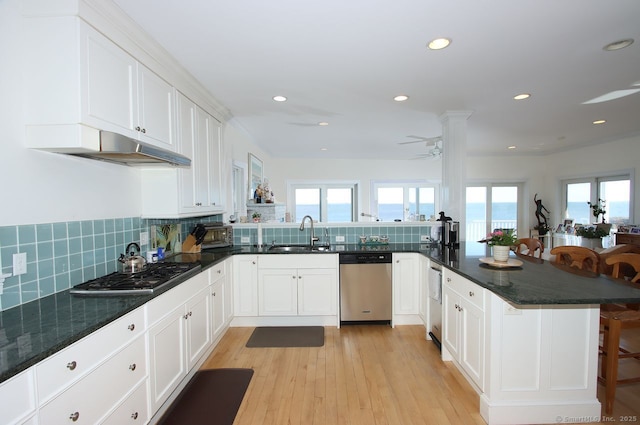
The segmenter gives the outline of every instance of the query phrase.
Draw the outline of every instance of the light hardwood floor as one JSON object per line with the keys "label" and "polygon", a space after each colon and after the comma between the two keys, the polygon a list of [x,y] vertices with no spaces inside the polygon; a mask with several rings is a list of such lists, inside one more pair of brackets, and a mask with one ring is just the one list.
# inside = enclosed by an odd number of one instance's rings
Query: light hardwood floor
{"label": "light hardwood floor", "polygon": [[[246,348],[245,344],[254,328],[230,328],[204,365],[203,369],[228,367],[253,368],[255,373],[233,425],[283,424],[320,425],[346,424],[350,425],[477,424],[486,424],[479,413],[479,398],[465,379],[451,363],[441,361],[439,352],[431,341],[425,340],[424,326],[398,326],[360,325],[362,326],[325,327],[325,346],[316,348]],[[613,414],[602,423],[621,423],[624,415],[636,416],[636,422],[640,424],[640,385],[619,387]]]}

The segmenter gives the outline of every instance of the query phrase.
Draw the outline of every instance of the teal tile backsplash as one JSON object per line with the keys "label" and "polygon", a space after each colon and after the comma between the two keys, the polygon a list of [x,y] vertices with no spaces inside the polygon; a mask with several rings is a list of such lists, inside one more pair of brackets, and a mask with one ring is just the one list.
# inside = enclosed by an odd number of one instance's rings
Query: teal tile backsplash
{"label": "teal tile backsplash", "polygon": [[[149,231],[151,225],[178,223],[182,224],[182,241],[196,224],[221,221],[221,215],[214,215],[205,217],[177,220],[143,219],[136,217],[51,223],[0,227],[0,274],[11,274],[13,270],[13,253],[27,253],[27,273],[17,276],[11,276],[5,279],[3,292],[0,296],[0,311],[8,309],[70,288],[75,285],[116,271],[118,267],[117,259],[130,242],[140,242],[140,232]],[[143,256],[147,248],[142,246]]]}

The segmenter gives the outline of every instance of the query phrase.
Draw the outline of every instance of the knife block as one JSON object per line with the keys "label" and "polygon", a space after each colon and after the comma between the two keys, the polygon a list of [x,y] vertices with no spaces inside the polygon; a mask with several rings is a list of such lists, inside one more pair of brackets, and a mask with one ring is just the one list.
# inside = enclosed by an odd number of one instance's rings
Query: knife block
{"label": "knife block", "polygon": [[196,245],[196,240],[194,236],[192,235],[188,235],[183,243],[182,248],[182,252],[185,253],[197,253],[201,252],[201,244]]}

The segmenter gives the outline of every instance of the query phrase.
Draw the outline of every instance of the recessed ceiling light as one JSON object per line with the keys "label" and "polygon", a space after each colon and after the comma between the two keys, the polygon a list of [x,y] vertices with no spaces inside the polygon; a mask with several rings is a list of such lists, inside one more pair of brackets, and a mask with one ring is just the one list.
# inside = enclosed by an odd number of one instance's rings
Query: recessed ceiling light
{"label": "recessed ceiling light", "polygon": [[327,126],[330,124],[327,122],[319,122],[318,125],[321,126]]}
{"label": "recessed ceiling light", "polygon": [[610,43],[603,47],[603,50],[608,51],[614,51],[622,49],[627,47],[634,43],[634,39],[622,39],[624,40],[620,40]]}
{"label": "recessed ceiling light", "polygon": [[327,151],[329,149],[325,147],[324,147],[319,150],[323,151]]}
{"label": "recessed ceiling light", "polygon": [[449,46],[451,42],[451,39],[447,38],[438,38],[431,41],[427,45],[429,49],[434,50],[438,50],[443,49]]}
{"label": "recessed ceiling light", "polygon": [[408,100],[409,97],[405,95],[398,95],[398,96],[393,97],[394,101],[400,102]]}
{"label": "recessed ceiling light", "polygon": [[273,100],[277,102],[284,102],[288,99],[284,96],[278,95],[273,97]]}
{"label": "recessed ceiling light", "polygon": [[523,100],[529,98],[531,95],[527,93],[521,93],[523,94],[519,94],[513,97],[514,100]]}
{"label": "recessed ceiling light", "polygon": [[510,146],[508,146],[507,149],[512,150],[516,149],[517,147],[514,145]]}
{"label": "recessed ceiling light", "polygon": [[598,124],[602,124],[606,123],[606,120],[600,119],[602,120],[597,120],[593,121],[593,124],[598,125]]}

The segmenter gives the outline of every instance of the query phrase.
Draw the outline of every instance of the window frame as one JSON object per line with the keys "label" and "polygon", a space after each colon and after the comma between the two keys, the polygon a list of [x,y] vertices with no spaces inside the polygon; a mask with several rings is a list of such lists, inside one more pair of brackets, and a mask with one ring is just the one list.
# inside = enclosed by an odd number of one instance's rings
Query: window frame
{"label": "window frame", "polygon": [[504,182],[467,182],[464,189],[465,191],[465,221],[464,236],[466,241],[467,234],[468,218],[466,212],[467,208],[466,201],[466,193],[469,187],[484,187],[486,190],[486,200],[485,198],[486,207],[485,214],[486,212],[485,235],[493,231],[492,225],[493,219],[493,206],[492,200],[493,188],[502,187],[516,187],[518,199],[517,204],[516,232],[519,237],[529,237],[529,225],[525,223],[526,218],[525,213],[527,206],[525,203],[526,187],[525,182],[511,181]]}
{"label": "window frame", "polygon": [[[633,169],[628,170],[622,170],[614,172],[588,175],[586,176],[561,180],[561,197],[562,219],[573,218],[568,216],[568,197],[567,190],[569,184],[588,183],[591,185],[590,195],[591,199],[589,201],[594,202],[601,198],[606,200],[606,197],[600,196],[600,183],[610,181],[629,180],[629,224],[633,224],[634,220],[634,195],[635,191],[634,186],[635,174]],[[589,223],[581,223],[584,224],[591,224]]]}
{"label": "window frame", "polygon": [[[296,202],[295,195],[296,189],[320,189],[320,217],[313,217],[315,221],[322,223],[344,223],[357,222],[360,202],[360,192],[359,190],[360,182],[356,180],[291,180],[286,182],[287,190],[287,210],[290,212],[291,222],[299,222],[301,218],[296,217]],[[352,192],[352,205],[351,209],[352,221],[344,222],[331,222],[327,221],[327,217],[328,211],[326,199],[327,193],[327,189],[350,189]]]}
{"label": "window frame", "polygon": [[409,205],[409,189],[418,189],[425,188],[434,190],[434,213],[436,214],[440,209],[441,199],[440,184],[429,180],[410,180],[372,180],[370,186],[370,214],[379,218],[378,200],[377,198],[378,188],[403,188],[403,221],[408,221],[408,216],[406,212]]}

